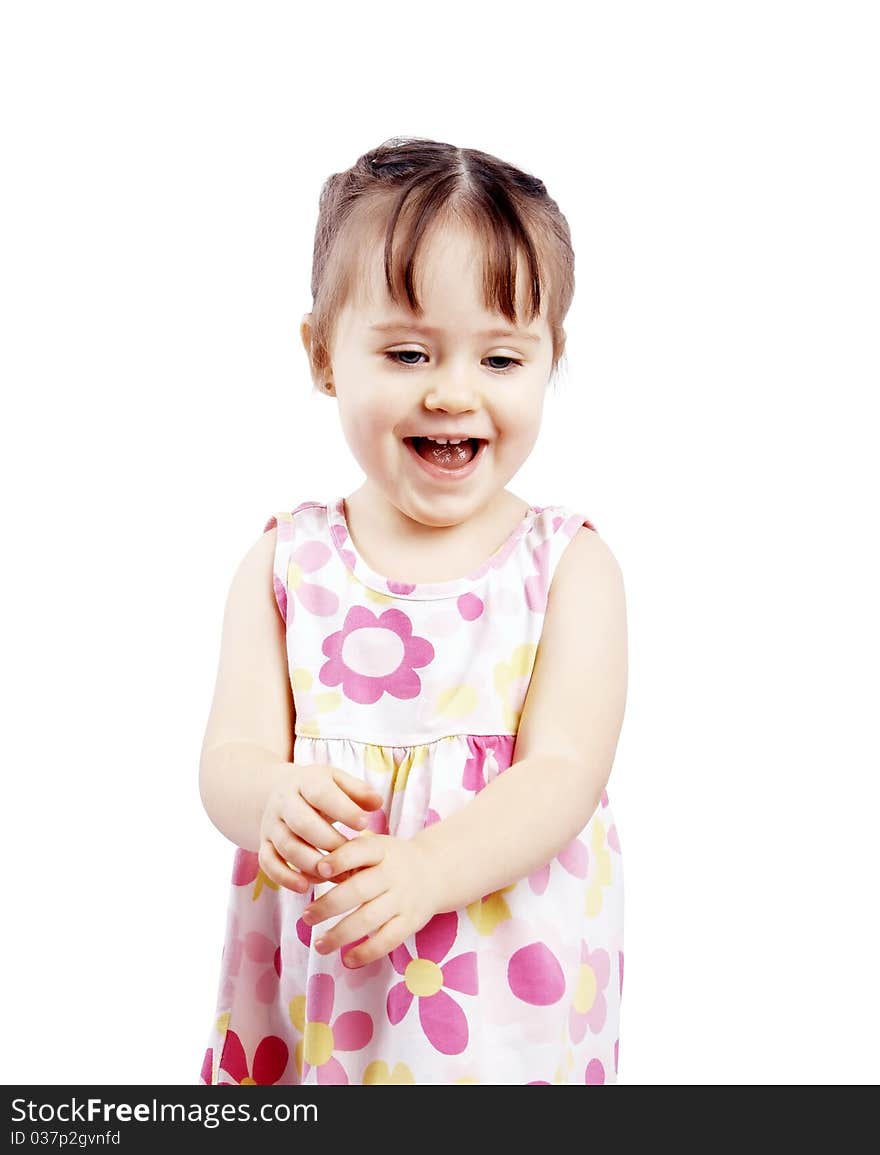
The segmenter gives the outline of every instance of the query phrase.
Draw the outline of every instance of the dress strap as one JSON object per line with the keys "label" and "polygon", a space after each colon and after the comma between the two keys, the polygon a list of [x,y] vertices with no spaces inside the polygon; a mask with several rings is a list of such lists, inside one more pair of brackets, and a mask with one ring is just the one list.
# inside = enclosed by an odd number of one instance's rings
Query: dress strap
{"label": "dress strap", "polygon": [[288,511],[279,511],[269,517],[263,529],[264,533],[274,528],[276,529],[275,547],[273,565],[273,590],[277,606],[283,620],[287,625],[287,575],[293,535],[292,513]]}
{"label": "dress strap", "polygon": [[563,505],[538,507],[539,513],[527,543],[527,556],[524,582],[526,602],[532,612],[543,614],[546,610],[548,596],[555,572],[564,552],[582,526],[597,532],[594,524],[579,511]]}

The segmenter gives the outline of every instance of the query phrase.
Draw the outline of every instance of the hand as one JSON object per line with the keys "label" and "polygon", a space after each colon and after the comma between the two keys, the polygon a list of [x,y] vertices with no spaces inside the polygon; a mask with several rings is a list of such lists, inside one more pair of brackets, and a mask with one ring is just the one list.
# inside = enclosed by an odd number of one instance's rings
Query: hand
{"label": "hand", "polygon": [[437,912],[437,872],[429,852],[412,841],[366,831],[325,856],[317,869],[323,880],[337,878],[349,871],[349,876],[306,908],[302,919],[310,926],[357,907],[346,918],[342,919],[313,944],[319,953],[326,954],[369,935],[373,936],[343,953],[343,963],[349,967],[360,967],[388,954],[426,924]]}
{"label": "hand", "polygon": [[291,763],[281,774],[267,800],[260,827],[259,865],[272,881],[303,894],[313,885],[324,881],[314,871],[325,850],[336,850],[349,840],[330,823],[338,821],[354,829],[362,829],[368,822],[367,812],[382,807],[382,797],[359,778],[330,765]]}

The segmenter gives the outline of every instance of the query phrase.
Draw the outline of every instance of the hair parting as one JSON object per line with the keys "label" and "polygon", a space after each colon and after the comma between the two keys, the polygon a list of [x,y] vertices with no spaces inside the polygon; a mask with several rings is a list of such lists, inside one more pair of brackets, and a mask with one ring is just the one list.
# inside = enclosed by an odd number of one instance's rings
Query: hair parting
{"label": "hair parting", "polygon": [[[419,316],[423,311],[416,292],[418,258],[425,236],[443,222],[464,224],[480,238],[484,254],[482,285],[486,309],[500,313],[513,325],[530,323],[544,310],[552,338],[552,372],[556,371],[566,346],[563,324],[574,293],[574,258],[568,224],[541,180],[485,152],[418,137],[393,137],[361,156],[348,170],[331,175],[321,188],[312,262],[311,363],[316,383],[327,373],[336,318],[354,290],[369,252],[381,244],[386,287],[392,301]],[[517,317],[517,278],[521,255],[525,263],[527,316]]]}

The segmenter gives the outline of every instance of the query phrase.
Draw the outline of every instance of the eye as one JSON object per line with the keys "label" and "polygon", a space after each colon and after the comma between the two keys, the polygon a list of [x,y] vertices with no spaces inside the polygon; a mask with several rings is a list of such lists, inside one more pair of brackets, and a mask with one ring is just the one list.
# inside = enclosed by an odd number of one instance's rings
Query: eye
{"label": "eye", "polygon": [[395,360],[399,357],[410,355],[411,356],[426,356],[421,351],[415,350],[402,350],[398,351],[393,351],[385,353],[385,357],[393,363],[401,365],[414,365],[419,362],[403,362]]}
{"label": "eye", "polygon": [[[508,362],[510,366],[522,367],[523,363],[521,360],[517,360],[509,357],[499,355],[488,358],[486,360],[495,361],[504,361]],[[509,371],[509,369],[505,370],[500,370],[505,372]]]}
{"label": "eye", "polygon": [[[392,363],[403,366],[414,366],[420,363],[416,361],[401,361],[397,358],[408,356],[419,357],[427,356],[422,352],[417,350],[397,350],[384,353],[386,359]],[[487,361],[500,361],[507,362],[509,366],[500,368],[493,366],[489,366],[495,373],[509,373],[513,367],[522,367],[523,361],[501,355],[486,358]]]}

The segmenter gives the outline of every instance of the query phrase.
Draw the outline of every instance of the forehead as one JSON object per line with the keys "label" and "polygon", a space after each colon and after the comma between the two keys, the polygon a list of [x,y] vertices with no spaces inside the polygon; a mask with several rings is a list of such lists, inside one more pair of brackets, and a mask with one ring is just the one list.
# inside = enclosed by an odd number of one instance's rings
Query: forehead
{"label": "forehead", "polygon": [[[422,312],[418,315],[410,306],[403,284],[403,259],[393,250],[393,262],[399,267],[391,272],[398,277],[398,301],[392,299],[386,279],[384,261],[385,237],[365,239],[357,258],[357,271],[352,281],[349,302],[352,313],[378,321],[407,317],[428,321],[433,314],[442,315],[464,311],[471,315],[478,315],[487,323],[510,329],[510,322],[488,297],[490,278],[489,258],[491,238],[464,224],[443,222],[434,224],[421,240],[414,258],[412,272],[414,293]],[[529,301],[528,264],[524,250],[520,249],[516,263],[516,311],[522,327],[527,325]],[[535,318],[531,327],[539,331],[544,323],[544,297],[541,315]]]}

